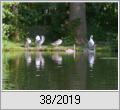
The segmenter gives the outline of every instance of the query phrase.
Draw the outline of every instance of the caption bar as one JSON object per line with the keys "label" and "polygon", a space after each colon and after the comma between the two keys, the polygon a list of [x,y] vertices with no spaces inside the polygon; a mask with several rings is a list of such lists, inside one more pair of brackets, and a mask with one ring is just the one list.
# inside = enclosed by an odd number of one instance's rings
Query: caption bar
{"label": "caption bar", "polygon": [[119,93],[117,92],[2,92],[2,109],[38,109],[74,109],[118,109],[119,107]]}

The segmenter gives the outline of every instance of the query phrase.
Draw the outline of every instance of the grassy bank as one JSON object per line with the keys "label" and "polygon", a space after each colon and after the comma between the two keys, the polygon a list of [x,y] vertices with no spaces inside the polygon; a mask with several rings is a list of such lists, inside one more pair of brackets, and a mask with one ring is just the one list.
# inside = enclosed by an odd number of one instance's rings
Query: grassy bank
{"label": "grassy bank", "polygon": [[[62,46],[56,47],[49,45],[44,45],[39,48],[35,47],[35,46],[33,43],[29,49],[28,47],[28,49],[24,47],[24,43],[16,43],[8,41],[3,41],[2,48],[4,51],[22,51],[26,50],[33,51],[39,51],[37,50],[42,51],[64,51],[70,48],[73,49],[73,46]],[[76,46],[76,51],[83,51],[81,50],[83,49],[78,46]]]}
{"label": "grassy bank", "polygon": [[[12,41],[3,40],[2,46],[2,50],[5,51],[23,51],[27,50],[32,51],[39,51],[37,50],[42,51],[64,51],[70,48],[73,49],[73,46],[64,46],[54,47],[50,45],[44,45],[40,48],[35,47],[35,46],[33,43],[29,49],[27,49],[24,47],[24,43],[22,42],[18,43],[10,42]],[[104,46],[106,45],[100,46],[102,45],[97,45],[96,47],[96,51],[99,52],[106,52],[111,51],[110,46]],[[80,47],[81,46],[76,46],[76,51],[83,51],[84,48]]]}

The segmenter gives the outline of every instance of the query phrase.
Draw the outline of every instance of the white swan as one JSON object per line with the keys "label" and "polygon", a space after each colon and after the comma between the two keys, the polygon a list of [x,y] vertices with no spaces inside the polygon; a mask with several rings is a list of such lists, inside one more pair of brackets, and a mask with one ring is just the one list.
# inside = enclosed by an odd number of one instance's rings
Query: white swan
{"label": "white swan", "polygon": [[36,42],[37,47],[39,47],[40,36],[38,34],[36,37],[35,43]]}
{"label": "white swan", "polygon": [[38,47],[42,45],[44,43],[45,39],[45,38],[42,34],[42,36],[37,35],[36,38],[36,43]]}
{"label": "white swan", "polygon": [[92,36],[91,34],[90,39],[88,42],[88,48],[92,50],[95,49],[95,42],[93,40],[93,34]]}
{"label": "white swan", "polygon": [[74,49],[67,49],[65,52],[69,54],[71,54],[75,53],[75,43],[74,45]]}
{"label": "white swan", "polygon": [[51,45],[56,46],[58,46],[62,44],[62,40],[60,39],[58,39],[58,40],[52,43],[51,44]]}
{"label": "white swan", "polygon": [[38,34],[36,37],[36,41],[40,41],[40,36]]}
{"label": "white swan", "polygon": [[45,36],[43,35],[41,36],[40,37],[40,42],[39,42],[41,46],[43,44],[45,40]]}
{"label": "white swan", "polygon": [[31,44],[31,40],[32,39],[28,38],[27,39],[28,44]]}
{"label": "white swan", "polygon": [[26,39],[25,47],[28,48],[29,48],[31,43],[31,39],[29,38]]}

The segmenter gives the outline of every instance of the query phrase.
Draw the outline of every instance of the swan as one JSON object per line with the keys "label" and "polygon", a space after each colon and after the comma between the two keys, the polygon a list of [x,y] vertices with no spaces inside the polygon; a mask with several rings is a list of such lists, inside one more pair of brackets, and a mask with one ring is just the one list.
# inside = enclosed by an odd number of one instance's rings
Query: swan
{"label": "swan", "polygon": [[42,45],[43,44],[45,40],[45,36],[43,34],[41,37],[40,35],[40,40],[39,44]]}
{"label": "swan", "polygon": [[65,52],[69,54],[75,53],[75,43],[74,45],[74,49],[67,49]]}
{"label": "swan", "polygon": [[32,39],[28,38],[27,39],[28,44],[31,44],[31,40]]}
{"label": "swan", "polygon": [[38,34],[36,37],[36,41],[35,41],[37,45],[38,46],[39,46],[40,36]]}
{"label": "swan", "polygon": [[31,43],[31,39],[29,38],[27,38],[26,41],[25,47],[28,48],[29,48]]}
{"label": "swan", "polygon": [[95,42],[93,40],[93,34],[92,36],[91,34],[90,39],[88,42],[88,48],[92,50],[96,49],[95,48]]}
{"label": "swan", "polygon": [[36,41],[40,41],[40,36],[38,34],[36,37]]}
{"label": "swan", "polygon": [[45,39],[45,38],[42,34],[42,36],[37,35],[36,38],[36,43],[38,47],[42,45],[44,43]]}
{"label": "swan", "polygon": [[51,45],[56,46],[57,46],[61,45],[63,41],[60,39],[58,39],[58,40],[52,43],[51,44]]}

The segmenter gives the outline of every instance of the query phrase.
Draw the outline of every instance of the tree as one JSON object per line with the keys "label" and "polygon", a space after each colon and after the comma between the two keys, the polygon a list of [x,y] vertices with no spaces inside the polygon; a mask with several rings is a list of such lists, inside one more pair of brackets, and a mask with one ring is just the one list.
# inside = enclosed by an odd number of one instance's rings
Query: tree
{"label": "tree", "polygon": [[[3,5],[2,22],[3,20],[3,39],[6,40],[17,41],[21,41],[25,40],[26,37],[30,37],[32,40],[38,34],[44,34],[46,37],[46,44],[60,38],[64,41],[62,45],[72,45],[76,43],[82,45],[86,44],[86,40],[92,33],[95,41],[98,45],[98,42],[114,42],[116,48],[117,48],[118,24],[118,3],[21,3],[15,2],[9,3],[11,2],[4,2]],[[87,30],[86,28],[86,22],[87,23]]]}
{"label": "tree", "polygon": [[19,26],[18,21],[19,23],[18,17],[18,13],[19,15],[18,10],[19,3],[15,2],[17,3],[12,2],[14,3],[3,3],[3,11],[2,15],[3,21],[3,38],[6,39],[10,39],[15,41],[19,41],[20,37],[19,39]]}
{"label": "tree", "polygon": [[81,44],[79,45],[84,45],[86,41],[86,8],[85,3],[71,3],[70,6],[70,21],[77,20],[77,19],[80,20],[79,24],[76,28],[75,30],[76,34],[76,43]]}

